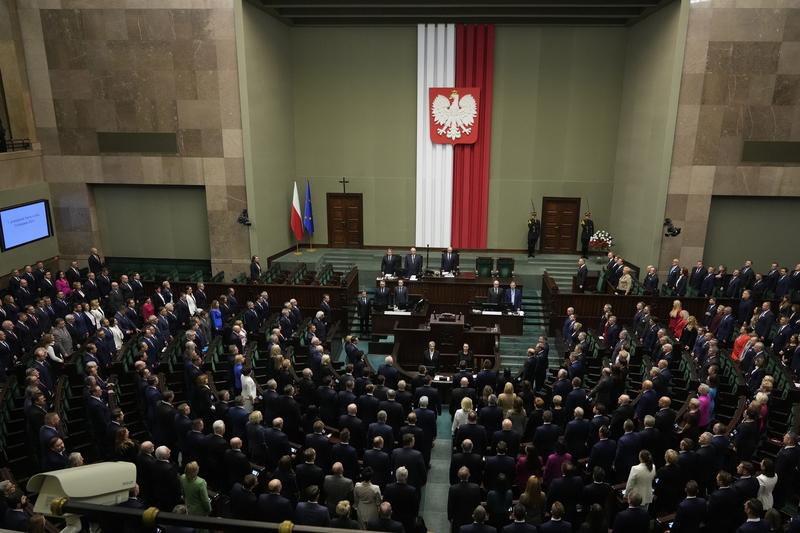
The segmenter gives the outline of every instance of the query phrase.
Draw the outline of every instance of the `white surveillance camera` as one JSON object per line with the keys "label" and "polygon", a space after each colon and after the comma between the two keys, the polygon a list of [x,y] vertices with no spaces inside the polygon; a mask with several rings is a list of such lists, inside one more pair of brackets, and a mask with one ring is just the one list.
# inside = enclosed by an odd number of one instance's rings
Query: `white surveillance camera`
{"label": "white surveillance camera", "polygon": [[[27,482],[27,491],[38,494],[34,508],[34,512],[52,516],[51,505],[54,500],[61,498],[67,498],[72,501],[112,506],[128,500],[130,489],[136,484],[136,466],[131,462],[106,462],[36,474]],[[73,515],[65,515],[68,525],[72,522],[71,518],[80,518]]]}

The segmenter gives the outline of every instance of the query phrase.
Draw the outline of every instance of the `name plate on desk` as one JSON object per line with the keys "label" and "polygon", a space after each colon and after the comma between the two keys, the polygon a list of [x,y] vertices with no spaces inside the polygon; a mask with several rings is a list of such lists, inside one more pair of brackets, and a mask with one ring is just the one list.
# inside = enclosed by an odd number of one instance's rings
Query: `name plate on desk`
{"label": "name plate on desk", "polygon": [[394,311],[386,310],[388,311],[384,311],[384,315],[405,316],[411,316],[411,311]]}
{"label": "name plate on desk", "polygon": [[447,376],[439,375],[435,375],[434,377],[434,381],[439,382],[450,382],[451,380],[451,378]]}
{"label": "name plate on desk", "polygon": [[482,311],[483,316],[484,315],[491,316],[501,316],[503,313],[500,311]]}

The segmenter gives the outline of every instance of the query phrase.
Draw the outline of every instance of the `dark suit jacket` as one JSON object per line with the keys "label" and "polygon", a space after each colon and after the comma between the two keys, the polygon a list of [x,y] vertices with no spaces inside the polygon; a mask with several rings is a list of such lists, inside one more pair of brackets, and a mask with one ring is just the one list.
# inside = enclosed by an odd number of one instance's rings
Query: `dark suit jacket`
{"label": "dark suit jacket", "polygon": [[407,530],[411,530],[415,520],[419,512],[419,500],[417,495],[417,491],[411,484],[391,483],[385,487],[382,498],[392,504],[392,518],[402,523]]}
{"label": "dark suit jacket", "polygon": [[459,268],[459,254],[454,252],[448,256],[448,252],[443,252],[441,258],[441,270],[444,272],[451,272]]}
{"label": "dark suit jacket", "polygon": [[329,526],[330,520],[329,513],[327,507],[317,503],[311,502],[299,502],[295,511],[295,524],[325,527]]}
{"label": "dark suit jacket", "polygon": [[404,262],[405,276],[410,278],[413,274],[420,278],[423,272],[423,261],[421,255],[417,254],[412,258],[411,254],[406,255]]}
{"label": "dark suit jacket", "polygon": [[640,533],[649,529],[649,524],[650,520],[648,512],[640,507],[632,508],[630,507],[617,514],[613,524],[613,533]]}
{"label": "dark suit jacket", "polygon": [[459,482],[457,474],[458,470],[464,465],[469,469],[470,475],[469,481],[472,483],[481,484],[483,477],[483,470],[484,466],[483,457],[477,453],[466,454],[461,452],[457,452],[452,455],[450,467],[450,483],[455,484]]}
{"label": "dark suit jacket", "polygon": [[381,261],[380,271],[386,274],[390,275],[394,275],[397,269],[397,264],[401,257],[393,254],[390,259],[388,255],[384,255]]}
{"label": "dark suit jacket", "polygon": [[672,533],[698,533],[700,530],[700,525],[706,520],[707,506],[706,499],[696,497],[685,499],[679,503],[677,509],[673,525],[671,529]]}
{"label": "dark suit jacket", "polygon": [[393,450],[391,457],[392,471],[396,471],[401,466],[407,467],[408,473],[408,483],[418,489],[420,489],[427,483],[427,468],[422,455],[419,451],[406,447]]}
{"label": "dark suit jacket", "polygon": [[544,523],[539,526],[539,533],[572,533],[572,526],[570,522],[562,520],[554,521],[552,519]]}
{"label": "dark suit jacket", "polygon": [[[516,311],[520,309],[522,304],[521,301],[522,297],[521,293],[521,289],[517,288],[513,289],[513,291],[509,288],[503,292],[503,301],[509,305],[510,309]],[[514,296],[514,300],[513,305],[511,301],[512,292]]]}
{"label": "dark suit jacket", "polygon": [[258,520],[267,522],[280,523],[286,520],[292,520],[294,517],[294,511],[290,500],[278,494],[261,494],[258,498],[256,514]]}
{"label": "dark suit jacket", "polygon": [[448,492],[447,513],[448,520],[453,521],[453,529],[457,531],[460,526],[471,522],[474,509],[481,503],[481,490],[478,484],[471,482],[459,482],[451,485]]}
{"label": "dark suit jacket", "polygon": [[366,529],[370,531],[377,531],[391,533],[406,533],[404,527],[400,522],[387,518],[377,518],[367,522]]}
{"label": "dark suit jacket", "polygon": [[708,525],[707,529],[714,533],[733,533],[741,522],[741,504],[740,499],[734,488],[729,488],[719,489],[710,494],[708,498],[708,503],[707,516],[714,518]]}
{"label": "dark suit jacket", "polygon": [[488,289],[487,294],[487,303],[501,303],[503,300],[504,291],[502,287],[496,289],[493,287]]}
{"label": "dark suit jacket", "polygon": [[174,506],[181,502],[181,487],[176,466],[170,462],[157,460],[152,466],[151,477],[154,505],[163,511],[171,512]]}
{"label": "dark suit jacket", "polygon": [[373,473],[372,481],[382,488],[388,483],[390,476],[390,458],[388,454],[382,450],[373,449],[365,450],[363,457],[363,463],[365,467],[369,467],[372,469]]}

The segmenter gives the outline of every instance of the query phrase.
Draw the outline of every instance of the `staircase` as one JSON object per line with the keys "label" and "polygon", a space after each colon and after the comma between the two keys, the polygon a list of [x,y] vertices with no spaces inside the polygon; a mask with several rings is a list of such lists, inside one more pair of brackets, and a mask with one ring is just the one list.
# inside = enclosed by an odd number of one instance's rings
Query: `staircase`
{"label": "staircase", "polygon": [[[500,335],[500,368],[509,368],[514,374],[521,369],[527,357],[527,349],[535,345],[540,335],[547,335],[547,326],[549,318],[543,304],[540,290],[525,289],[522,300],[522,307],[525,312],[523,320],[523,336],[510,336]],[[552,338],[548,338],[548,342],[554,347],[556,341]]]}
{"label": "staircase", "polygon": [[[550,276],[553,277],[561,290],[571,290],[572,284],[572,276],[576,273],[578,256],[576,255],[565,255],[544,254],[528,259],[528,263],[536,269],[536,273],[540,274],[547,271]],[[590,261],[586,263],[590,271],[598,270],[597,265]]]}

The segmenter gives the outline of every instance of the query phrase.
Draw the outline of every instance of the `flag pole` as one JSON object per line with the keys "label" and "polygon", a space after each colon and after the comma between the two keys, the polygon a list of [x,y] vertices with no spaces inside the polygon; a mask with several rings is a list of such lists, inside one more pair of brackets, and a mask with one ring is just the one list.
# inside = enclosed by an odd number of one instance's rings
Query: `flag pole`
{"label": "flag pole", "polygon": [[313,234],[309,234],[309,248],[308,246],[307,251],[308,253],[312,253],[316,252],[316,250],[313,246]]}
{"label": "flag pole", "polygon": [[293,254],[296,256],[302,255],[304,253],[299,250],[299,248],[300,241],[296,239],[296,250]]}

